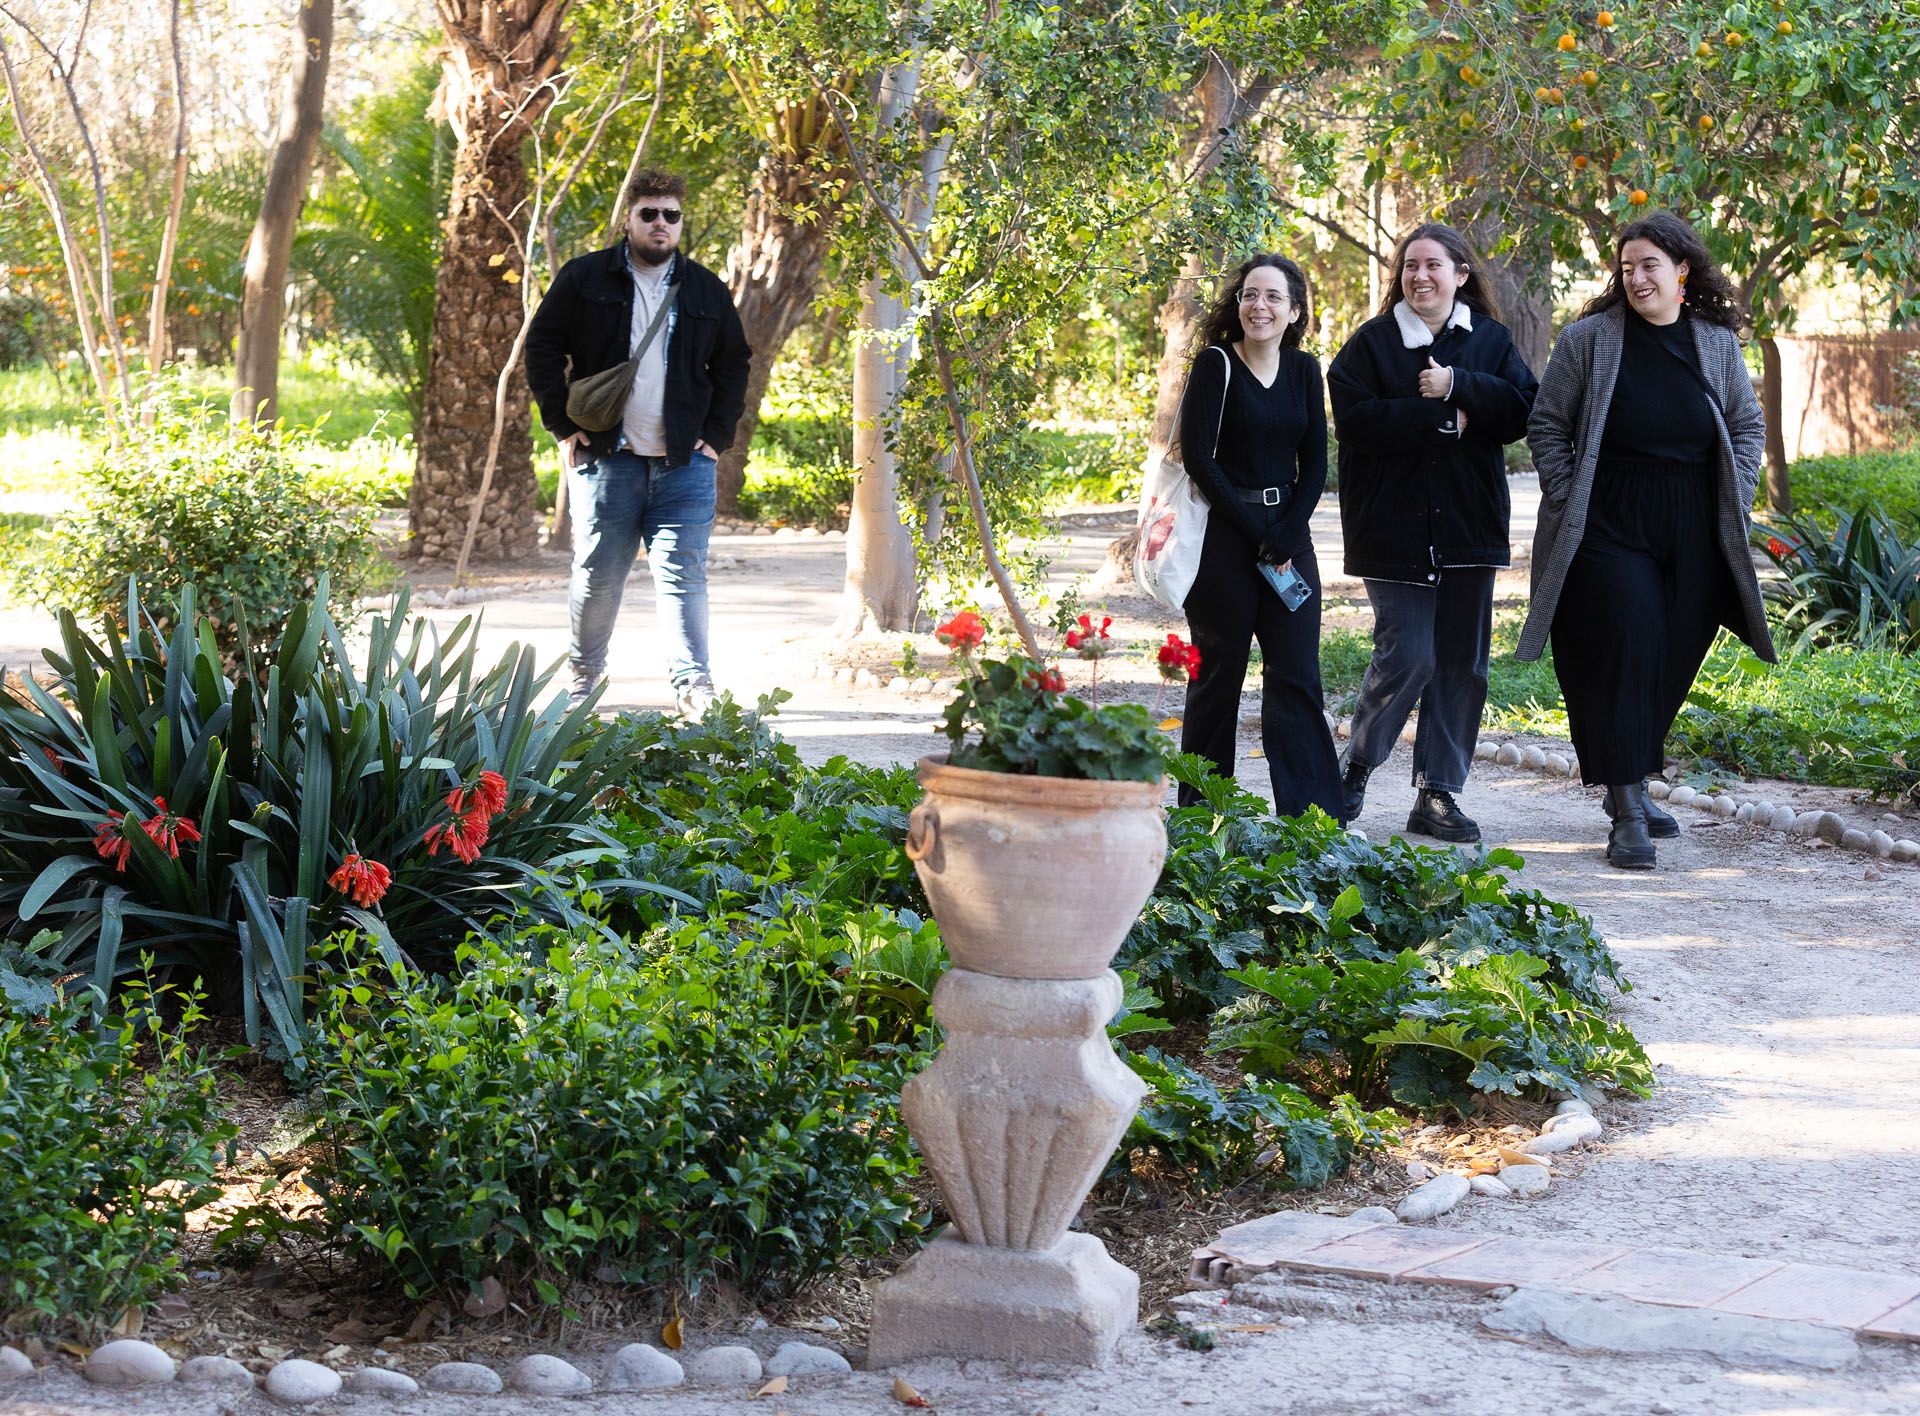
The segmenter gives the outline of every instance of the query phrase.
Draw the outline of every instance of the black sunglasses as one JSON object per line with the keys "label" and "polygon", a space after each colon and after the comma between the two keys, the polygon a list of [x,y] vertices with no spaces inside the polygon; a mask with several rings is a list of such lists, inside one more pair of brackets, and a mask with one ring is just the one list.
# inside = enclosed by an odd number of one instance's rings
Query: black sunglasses
{"label": "black sunglasses", "polygon": [[657,219],[662,219],[669,225],[679,224],[683,212],[678,208],[670,209],[651,206],[643,206],[635,209],[642,222],[650,223]]}

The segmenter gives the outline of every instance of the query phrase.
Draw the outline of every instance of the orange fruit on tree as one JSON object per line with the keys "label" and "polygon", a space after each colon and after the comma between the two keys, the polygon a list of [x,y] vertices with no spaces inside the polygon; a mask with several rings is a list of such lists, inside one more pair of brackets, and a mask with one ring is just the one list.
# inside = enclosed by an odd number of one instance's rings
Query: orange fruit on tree
{"label": "orange fruit on tree", "polygon": [[1565,32],[1558,38],[1557,45],[1560,52],[1571,52],[1577,47],[1578,41],[1576,36],[1571,32]]}
{"label": "orange fruit on tree", "polygon": [[1534,94],[1536,100],[1544,102],[1548,100],[1550,91],[1546,86],[1536,87]]}
{"label": "orange fruit on tree", "polygon": [[1550,101],[1555,104],[1563,103],[1565,99],[1565,95],[1564,90],[1557,86],[1547,89],[1547,95]]}
{"label": "orange fruit on tree", "polygon": [[1697,45],[1695,53],[1698,57],[1703,59],[1711,57],[1714,52],[1712,46],[1708,41],[1703,40]]}
{"label": "orange fruit on tree", "polygon": [[1649,200],[1648,194],[1645,190],[1636,188],[1629,195],[1630,204],[1636,206],[1644,206]]}
{"label": "orange fruit on tree", "polygon": [[1583,154],[1575,156],[1571,162],[1576,171],[1583,171],[1589,166],[1589,158]]}
{"label": "orange fruit on tree", "polygon": [[1737,47],[1744,43],[1744,36],[1737,30],[1729,30],[1725,37],[1725,43],[1730,47]]}
{"label": "orange fruit on tree", "polygon": [[1575,117],[1569,122],[1569,129],[1575,133],[1579,133],[1584,131],[1585,124],[1583,118]]}
{"label": "orange fruit on tree", "polygon": [[1781,20],[1776,27],[1776,32],[1780,35],[1785,36],[1790,35],[1793,31],[1793,27],[1790,21]]}
{"label": "orange fruit on tree", "polygon": [[1589,69],[1580,74],[1580,81],[1590,89],[1597,87],[1600,80],[1596,70]]}
{"label": "orange fruit on tree", "polygon": [[1698,126],[1702,132],[1711,130],[1714,125],[1714,118],[1709,114],[1702,114],[1698,121]]}
{"label": "orange fruit on tree", "polygon": [[1596,23],[1599,29],[1610,29],[1614,23],[1614,17],[1611,11],[1601,10],[1596,17]]}

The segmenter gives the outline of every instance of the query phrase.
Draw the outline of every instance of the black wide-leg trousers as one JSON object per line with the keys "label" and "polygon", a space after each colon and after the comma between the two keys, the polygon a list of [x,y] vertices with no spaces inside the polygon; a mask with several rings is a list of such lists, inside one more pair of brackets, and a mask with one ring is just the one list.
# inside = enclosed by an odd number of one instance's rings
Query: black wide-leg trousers
{"label": "black wide-leg trousers", "polygon": [[[1344,812],[1338,765],[1326,719],[1319,660],[1321,586],[1316,557],[1310,548],[1295,557],[1292,564],[1315,592],[1297,611],[1290,611],[1257,570],[1257,547],[1225,516],[1210,516],[1197,577],[1184,606],[1192,641],[1202,655],[1198,676],[1188,687],[1181,750],[1207,757],[1221,777],[1234,778],[1240,699],[1253,641],[1259,642],[1263,657],[1261,731],[1277,815],[1297,815],[1316,804],[1338,821]],[[1199,795],[1183,786],[1180,804],[1191,804]]]}
{"label": "black wide-leg trousers", "polygon": [[1722,624],[1734,605],[1735,589],[1718,538],[1713,465],[1602,462],[1596,469],[1585,533],[1566,578],[1550,632],[1554,666],[1561,686],[1583,781],[1589,785],[1625,785],[1659,773],[1663,769],[1665,739]]}

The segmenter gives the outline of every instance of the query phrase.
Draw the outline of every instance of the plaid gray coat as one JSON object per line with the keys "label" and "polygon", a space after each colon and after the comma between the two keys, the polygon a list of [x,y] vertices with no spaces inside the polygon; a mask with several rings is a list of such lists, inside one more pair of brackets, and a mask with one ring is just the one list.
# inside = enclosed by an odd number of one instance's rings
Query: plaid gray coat
{"label": "plaid gray coat", "polygon": [[[1529,418],[1528,442],[1539,477],[1542,496],[1533,551],[1531,603],[1515,656],[1522,660],[1537,660],[1544,649],[1565,578],[1583,538],[1598,454],[1620,365],[1624,334],[1624,307],[1618,307],[1568,325],[1558,336]],[[1766,662],[1776,662],[1749,545],[1750,512],[1764,451],[1764,418],[1733,331],[1704,320],[1690,319],[1699,366],[1714,395],[1714,415],[1719,434],[1717,551],[1731,569],[1744,623],[1728,625]]]}

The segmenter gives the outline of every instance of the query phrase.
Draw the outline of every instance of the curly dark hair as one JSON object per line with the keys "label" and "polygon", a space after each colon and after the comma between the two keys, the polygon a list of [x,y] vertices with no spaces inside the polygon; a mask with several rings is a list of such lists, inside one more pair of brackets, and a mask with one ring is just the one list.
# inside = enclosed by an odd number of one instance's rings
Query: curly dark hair
{"label": "curly dark hair", "polygon": [[1271,252],[1254,254],[1237,268],[1206,312],[1196,353],[1209,346],[1235,344],[1243,335],[1238,312],[1239,295],[1249,275],[1256,269],[1264,267],[1279,271],[1298,315],[1281,335],[1282,349],[1297,348],[1312,320],[1309,285],[1303,270],[1288,258]]}
{"label": "curly dark hair", "polygon": [[1689,269],[1682,293],[1684,304],[1695,316],[1739,334],[1749,322],[1729,278],[1713,259],[1693,226],[1672,212],[1657,211],[1640,218],[1623,227],[1616,238],[1608,285],[1581,310],[1582,319],[1627,304],[1621,273],[1621,254],[1627,243],[1645,239],[1660,248],[1677,265],[1684,262]]}
{"label": "curly dark hair", "polygon": [[625,205],[632,206],[647,198],[673,197],[685,202],[687,194],[686,180],[682,175],[664,169],[649,167],[638,170],[628,184],[625,193]]}
{"label": "curly dark hair", "polygon": [[1441,223],[1430,222],[1419,225],[1402,237],[1395,247],[1388,270],[1389,280],[1376,315],[1387,315],[1404,297],[1401,284],[1401,272],[1408,248],[1417,240],[1431,240],[1440,245],[1454,264],[1468,271],[1468,278],[1456,293],[1456,300],[1489,319],[1500,320],[1501,313],[1497,299],[1481,273],[1481,262],[1464,236],[1452,227]]}

